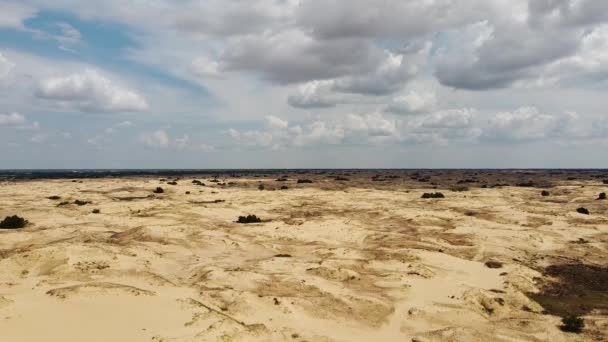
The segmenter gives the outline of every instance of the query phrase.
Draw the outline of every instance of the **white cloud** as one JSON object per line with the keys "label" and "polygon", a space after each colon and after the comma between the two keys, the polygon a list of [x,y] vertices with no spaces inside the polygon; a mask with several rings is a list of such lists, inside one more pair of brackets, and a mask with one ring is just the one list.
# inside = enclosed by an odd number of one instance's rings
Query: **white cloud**
{"label": "white cloud", "polygon": [[221,72],[219,62],[210,60],[208,58],[202,57],[198,57],[192,62],[190,70],[193,74],[202,78],[215,78],[219,79],[223,77]]}
{"label": "white cloud", "polygon": [[273,116],[267,116],[265,117],[267,126],[271,129],[282,130],[286,129],[288,126],[288,121],[280,119],[280,118]]}
{"label": "white cloud", "polygon": [[0,54],[0,82],[4,79],[8,78],[9,75],[15,67],[15,64],[8,59],[1,53]]}
{"label": "white cloud", "polygon": [[129,127],[133,126],[133,123],[132,122],[127,120],[128,121],[123,121],[117,124],[116,123],[116,127],[125,128],[125,127]]}
{"label": "white cloud", "polygon": [[421,92],[411,91],[405,95],[394,97],[391,102],[387,107],[387,111],[397,114],[413,114],[428,113],[435,109],[437,102],[436,94],[432,92]]}
{"label": "white cloud", "polygon": [[428,128],[462,128],[470,126],[472,123],[473,115],[474,111],[470,109],[453,109],[449,110],[444,110],[433,113],[423,118],[421,126]]}
{"label": "white cloud", "polygon": [[579,118],[578,114],[569,111],[559,115],[546,114],[541,112],[535,107],[522,107],[512,112],[501,112],[497,113],[490,119],[484,135],[486,139],[494,140],[513,141],[524,141],[539,140],[549,138],[561,139],[562,138],[591,138],[591,127],[580,126]]}
{"label": "white cloud", "polygon": [[141,134],[141,141],[145,144],[152,147],[168,147],[170,142],[169,136],[167,134],[164,130],[157,130],[157,131]]}
{"label": "white cloud", "polygon": [[0,4],[0,28],[24,29],[23,22],[25,20],[32,17],[36,14],[37,10],[31,6],[17,2],[7,1],[2,1]]}
{"label": "white cloud", "polygon": [[25,116],[15,112],[8,114],[0,114],[0,125],[16,125],[23,124],[27,121],[26,120]]}
{"label": "white cloud", "polygon": [[38,97],[52,101],[65,108],[74,107],[79,110],[93,112],[128,112],[143,111],[149,108],[145,99],[137,93],[114,82],[101,74],[97,70],[88,69],[81,73],[78,73],[63,77],[50,78],[43,81],[36,93]]}

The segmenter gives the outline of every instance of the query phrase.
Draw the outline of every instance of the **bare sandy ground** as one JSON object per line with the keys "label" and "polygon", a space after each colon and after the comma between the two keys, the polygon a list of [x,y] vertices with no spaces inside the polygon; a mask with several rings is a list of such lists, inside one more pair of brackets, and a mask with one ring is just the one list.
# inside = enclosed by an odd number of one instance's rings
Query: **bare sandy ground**
{"label": "bare sandy ground", "polygon": [[[439,188],[446,199],[420,199],[425,190],[396,180],[378,187],[360,186],[352,181],[334,187],[332,179],[297,185],[294,177],[283,183],[267,178],[229,180],[232,186],[221,186],[199,177],[207,186],[192,185],[190,176],[173,185],[150,178],[5,182],[0,184],[0,218],[17,213],[31,221],[25,229],[0,231],[0,341],[470,341],[607,341],[608,317],[605,310],[591,308],[584,313],[586,327],[582,335],[560,331],[561,319],[530,298],[550,279],[542,270],[551,265],[565,262],[608,267],[608,202],[595,201],[597,194],[608,187],[596,182],[563,182],[550,189],[552,196],[540,197],[540,189],[515,187],[475,188],[461,193]],[[258,214],[263,223],[243,225],[235,222],[239,215]],[[577,214],[576,207],[589,207],[591,215]],[[503,263],[501,268],[486,267],[487,260]],[[164,194],[151,194],[158,185],[166,189]],[[81,206],[72,203],[77,199],[92,202]],[[268,191],[287,185],[289,190]],[[61,200],[46,199],[56,194]],[[267,190],[257,190],[261,182]]]}

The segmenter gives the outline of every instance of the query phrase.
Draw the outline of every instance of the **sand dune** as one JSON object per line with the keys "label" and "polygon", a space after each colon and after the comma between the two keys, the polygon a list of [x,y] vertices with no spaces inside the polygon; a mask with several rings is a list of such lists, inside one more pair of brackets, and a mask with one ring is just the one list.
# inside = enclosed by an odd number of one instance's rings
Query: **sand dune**
{"label": "sand dune", "polygon": [[[77,183],[69,180],[5,181],[0,185],[0,217],[17,214],[31,221],[25,229],[0,231],[0,340],[5,341],[482,341],[575,341],[608,339],[608,300],[599,293],[581,314],[587,326],[582,334],[561,332],[559,312],[541,292],[557,280],[545,272],[550,265],[594,265],[592,280],[605,275],[608,257],[608,203],[594,200],[606,186],[589,180],[557,182],[550,190],[552,196],[542,197],[537,187],[475,187],[459,193],[437,184],[445,199],[421,199],[430,185],[403,178],[371,183],[368,176],[350,175],[348,181],[338,182],[330,178],[315,178],[313,184],[296,184],[296,177],[278,183],[273,177],[221,179],[225,186],[197,177],[208,186],[192,184],[192,177],[182,179],[172,186],[153,178],[87,179]],[[264,222],[246,225],[235,223],[238,215],[257,214]],[[589,293],[596,294],[606,286],[600,278]],[[577,214],[579,206],[590,208],[592,215]],[[166,191],[161,194],[152,194],[157,185]],[[84,205],[74,204],[74,200],[91,201]],[[288,190],[270,191],[288,185]],[[486,266],[492,260],[497,268]]]}

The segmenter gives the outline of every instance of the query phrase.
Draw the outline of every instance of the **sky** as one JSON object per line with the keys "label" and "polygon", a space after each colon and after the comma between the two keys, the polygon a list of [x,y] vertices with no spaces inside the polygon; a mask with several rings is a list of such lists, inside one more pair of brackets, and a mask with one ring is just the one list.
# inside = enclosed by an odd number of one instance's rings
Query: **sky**
{"label": "sky", "polygon": [[0,169],[31,168],[608,168],[608,0],[125,0],[0,0]]}

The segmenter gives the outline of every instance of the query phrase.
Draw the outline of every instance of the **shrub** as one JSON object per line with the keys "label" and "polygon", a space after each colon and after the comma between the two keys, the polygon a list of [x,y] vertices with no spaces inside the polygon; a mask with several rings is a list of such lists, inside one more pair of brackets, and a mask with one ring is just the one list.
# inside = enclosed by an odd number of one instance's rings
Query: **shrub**
{"label": "shrub", "polygon": [[550,193],[548,191],[544,190],[541,192],[541,196],[545,197],[550,196]]}
{"label": "shrub", "polygon": [[572,315],[562,318],[562,326],[560,327],[562,331],[576,333],[581,333],[585,326],[584,321],[582,318]]}
{"label": "shrub", "polygon": [[263,184],[259,184],[258,189],[259,190],[264,190],[265,188]]}
{"label": "shrub", "polygon": [[167,182],[167,184],[172,185],[177,185],[177,182],[173,181],[169,182]]}
{"label": "shrub", "polygon": [[297,184],[308,184],[313,183],[313,181],[308,179],[298,179]]}
{"label": "shrub", "polygon": [[192,193],[190,191],[186,191],[185,194],[188,195]]}
{"label": "shrub", "polygon": [[281,188],[279,189],[283,190],[287,190],[290,188],[287,186],[281,186]]}
{"label": "shrub", "polygon": [[465,186],[455,186],[451,188],[451,191],[456,192],[464,192],[469,191],[469,188]]}
{"label": "shrub", "polygon": [[278,182],[285,182],[289,180],[286,178],[279,178],[275,180]]}
{"label": "shrub", "polygon": [[337,177],[333,179],[336,181],[349,181],[349,179],[347,178],[341,177]]}
{"label": "shrub", "polygon": [[59,196],[51,196],[46,198],[50,199],[48,200],[59,200],[62,198]]}
{"label": "shrub", "polygon": [[193,179],[192,184],[202,186],[204,186],[204,182],[203,184],[202,182],[198,180],[194,180]]}
{"label": "shrub", "polygon": [[28,223],[28,221],[23,218],[16,215],[12,215],[14,216],[7,216],[4,220],[0,222],[0,228],[3,229],[15,229],[24,228]]}
{"label": "shrub", "polygon": [[242,224],[259,223],[263,221],[255,215],[249,215],[245,216],[239,216],[237,222]]}
{"label": "shrub", "polygon": [[83,206],[92,203],[89,201],[75,200],[74,203],[75,204],[79,206]]}
{"label": "shrub", "polygon": [[159,194],[164,193],[164,189],[160,187],[157,187],[153,192],[157,194]]}
{"label": "shrub", "polygon": [[606,200],[607,198],[606,193],[600,193],[598,197],[598,200]]}
{"label": "shrub", "polygon": [[502,268],[503,266],[504,265],[500,262],[496,261],[487,261],[485,264],[486,267],[494,269]]}
{"label": "shrub", "polygon": [[100,213],[100,209],[93,209],[92,212],[94,214],[99,214]]}
{"label": "shrub", "polygon": [[608,184],[608,179],[604,179],[602,182],[604,183],[602,184]]}
{"label": "shrub", "polygon": [[590,213],[588,209],[581,207],[582,208],[578,208],[577,211],[578,213],[586,215],[589,215]]}
{"label": "shrub", "polygon": [[421,197],[421,198],[426,199],[432,199],[445,198],[445,197],[441,192],[437,192],[435,193],[424,193]]}

